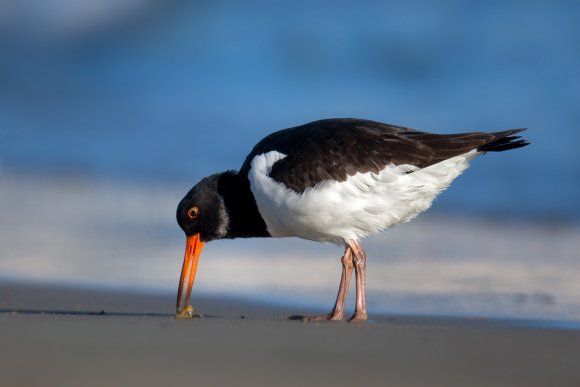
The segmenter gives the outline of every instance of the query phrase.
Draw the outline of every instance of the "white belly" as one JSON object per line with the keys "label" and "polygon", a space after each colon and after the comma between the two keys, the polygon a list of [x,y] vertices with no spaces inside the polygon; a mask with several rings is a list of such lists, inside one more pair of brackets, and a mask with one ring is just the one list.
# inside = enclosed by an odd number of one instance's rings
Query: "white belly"
{"label": "white belly", "polygon": [[343,182],[329,181],[324,182],[299,194],[278,183],[269,177],[269,172],[276,161],[283,159],[286,155],[274,151],[254,157],[248,176],[253,194],[260,212],[272,237],[298,237],[312,240],[342,244],[348,240],[359,240],[371,234],[380,232],[401,222],[407,221],[429,208],[436,195],[448,187],[450,183],[468,167],[469,161],[480,153],[474,150],[465,154],[457,156],[412,173],[404,173],[417,168],[412,166],[401,166],[389,165],[379,173],[358,173]]}

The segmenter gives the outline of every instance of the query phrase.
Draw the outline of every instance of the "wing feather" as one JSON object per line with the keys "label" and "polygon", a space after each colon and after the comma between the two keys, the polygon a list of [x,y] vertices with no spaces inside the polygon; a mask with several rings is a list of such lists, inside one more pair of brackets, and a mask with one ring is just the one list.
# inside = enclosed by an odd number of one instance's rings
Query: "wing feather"
{"label": "wing feather", "polygon": [[276,181],[299,193],[324,181],[331,180],[343,181],[357,173],[378,172],[388,165],[409,165],[408,173],[481,147],[483,152],[487,144],[498,144],[495,148],[501,149],[505,146],[501,139],[519,131],[514,130],[492,133],[479,132],[452,134],[433,134],[404,127],[357,119],[329,119],[279,131],[266,137],[256,145],[247,157],[239,173],[247,176],[252,159],[258,155],[273,151],[277,151],[287,156],[274,164],[270,172],[270,177]]}

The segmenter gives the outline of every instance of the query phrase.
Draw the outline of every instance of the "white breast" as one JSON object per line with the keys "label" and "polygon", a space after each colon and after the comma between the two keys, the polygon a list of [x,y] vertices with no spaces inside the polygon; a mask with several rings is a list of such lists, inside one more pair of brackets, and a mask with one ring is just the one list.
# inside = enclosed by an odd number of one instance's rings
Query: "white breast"
{"label": "white breast", "polygon": [[257,205],[270,233],[273,237],[286,237],[293,236],[312,240],[342,244],[348,240],[359,240],[371,234],[380,232],[401,222],[409,220],[430,207],[433,199],[467,168],[471,159],[480,154],[475,149],[465,154],[454,157],[420,170],[410,165],[389,165],[379,173],[359,173],[348,177],[345,182],[326,181],[299,194],[270,178],[269,173],[274,163],[287,156],[275,151],[259,155],[253,158],[248,176]]}

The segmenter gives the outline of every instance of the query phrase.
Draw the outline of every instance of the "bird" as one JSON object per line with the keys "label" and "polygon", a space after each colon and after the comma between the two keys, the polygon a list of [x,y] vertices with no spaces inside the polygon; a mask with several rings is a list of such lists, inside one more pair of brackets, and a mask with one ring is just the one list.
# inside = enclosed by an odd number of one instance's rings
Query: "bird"
{"label": "bird", "polygon": [[472,132],[452,134],[437,134],[369,120],[352,118],[335,118],[321,120],[274,132],[257,143],[248,155],[238,171],[230,170],[203,178],[181,199],[176,212],[177,222],[186,235],[186,248],[177,294],[176,317],[191,318],[193,309],[189,302],[200,255],[205,243],[222,239],[265,237],[294,237],[344,246],[344,253],[341,258],[342,270],[337,298],[330,313],[312,316],[295,316],[307,321],[345,320],[345,303],[351,278],[354,271],[356,285],[355,310],[348,322],[363,322],[368,320],[365,289],[366,254],[360,243],[365,237],[385,231],[402,222],[409,221],[430,207],[436,196],[444,190],[468,167],[471,160],[488,152],[500,152],[526,146],[530,143],[516,134],[527,129],[523,128],[492,132]]}

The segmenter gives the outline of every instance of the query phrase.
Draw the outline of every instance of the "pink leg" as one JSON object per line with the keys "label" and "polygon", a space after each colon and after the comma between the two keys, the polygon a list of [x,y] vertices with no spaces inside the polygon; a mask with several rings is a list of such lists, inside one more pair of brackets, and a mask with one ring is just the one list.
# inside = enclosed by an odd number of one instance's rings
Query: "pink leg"
{"label": "pink leg", "polygon": [[291,319],[301,319],[304,321],[310,321],[331,320],[335,321],[344,319],[344,307],[354,266],[353,261],[353,256],[351,247],[347,245],[345,249],[345,252],[341,260],[342,264],[342,273],[336,301],[333,310],[328,315],[312,316],[292,316]]}
{"label": "pink leg", "polygon": [[366,310],[365,280],[366,262],[366,254],[358,242],[354,241],[349,241],[348,244],[353,253],[353,259],[355,271],[356,287],[356,301],[355,314],[347,321],[352,322],[363,322],[369,319]]}

